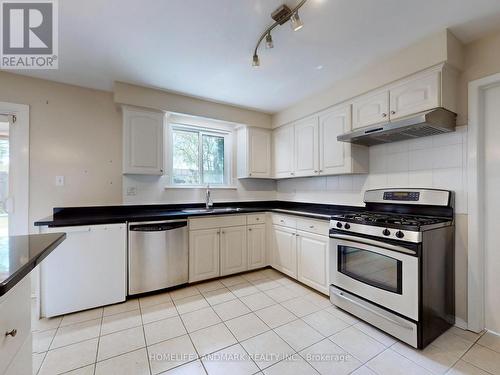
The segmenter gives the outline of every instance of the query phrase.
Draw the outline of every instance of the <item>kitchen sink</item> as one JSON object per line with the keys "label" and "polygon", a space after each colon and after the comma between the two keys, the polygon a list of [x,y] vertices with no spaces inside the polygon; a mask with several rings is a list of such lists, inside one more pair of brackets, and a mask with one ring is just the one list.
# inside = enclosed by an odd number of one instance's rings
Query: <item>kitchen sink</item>
{"label": "kitchen sink", "polygon": [[209,208],[211,209],[204,208],[200,208],[186,209],[182,210],[182,212],[187,213],[211,213],[232,212],[236,212],[241,211],[241,208],[227,207],[223,207],[225,208]]}

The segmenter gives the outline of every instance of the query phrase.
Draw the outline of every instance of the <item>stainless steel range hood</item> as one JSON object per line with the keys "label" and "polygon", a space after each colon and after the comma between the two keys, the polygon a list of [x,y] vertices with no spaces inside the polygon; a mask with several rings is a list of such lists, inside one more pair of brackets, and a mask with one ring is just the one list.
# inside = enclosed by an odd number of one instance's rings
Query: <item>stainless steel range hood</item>
{"label": "stainless steel range hood", "polygon": [[355,130],[337,137],[338,141],[348,142],[368,146],[428,136],[450,132],[454,131],[456,126],[456,114],[443,108],[438,108],[424,112],[402,119],[374,125]]}

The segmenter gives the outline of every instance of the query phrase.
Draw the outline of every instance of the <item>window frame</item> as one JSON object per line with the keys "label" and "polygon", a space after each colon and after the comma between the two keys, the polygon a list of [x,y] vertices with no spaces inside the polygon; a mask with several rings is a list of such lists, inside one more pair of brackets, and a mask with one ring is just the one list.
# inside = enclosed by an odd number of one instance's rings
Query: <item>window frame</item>
{"label": "window frame", "polygon": [[166,155],[168,168],[168,184],[167,188],[206,188],[208,184],[180,184],[174,182],[173,165],[173,150],[173,134],[175,130],[195,132],[199,134],[199,164],[201,181],[203,181],[203,164],[202,143],[203,135],[222,137],[224,140],[224,179],[222,184],[210,184],[210,188],[216,189],[219,188],[235,188],[232,184],[232,160],[233,156],[232,133],[233,132],[221,129],[198,126],[187,124],[183,124],[179,122],[168,123],[168,146]]}

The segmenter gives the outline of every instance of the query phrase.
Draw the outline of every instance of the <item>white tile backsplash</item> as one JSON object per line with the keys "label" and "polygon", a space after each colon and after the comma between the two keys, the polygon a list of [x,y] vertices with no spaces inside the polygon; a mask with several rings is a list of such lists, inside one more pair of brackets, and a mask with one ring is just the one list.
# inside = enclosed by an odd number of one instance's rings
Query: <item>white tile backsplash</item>
{"label": "white tile backsplash", "polygon": [[369,148],[370,162],[370,173],[366,175],[348,175],[280,180],[277,184],[277,199],[323,203],[363,205],[363,192],[367,189],[390,187],[441,188],[455,191],[456,195],[455,199],[456,205],[455,210],[457,214],[467,213],[466,174],[467,126],[457,127],[456,132],[381,145],[373,146]]}

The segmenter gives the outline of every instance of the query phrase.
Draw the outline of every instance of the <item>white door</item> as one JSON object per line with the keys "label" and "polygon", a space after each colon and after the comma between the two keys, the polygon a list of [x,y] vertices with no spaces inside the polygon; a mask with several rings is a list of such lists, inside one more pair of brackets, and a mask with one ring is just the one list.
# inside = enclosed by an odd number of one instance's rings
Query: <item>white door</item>
{"label": "white door", "polygon": [[11,116],[0,115],[0,236],[7,236],[12,233],[9,230],[9,212],[12,212],[12,205],[13,199],[11,195],[12,190],[10,174],[10,138]]}
{"label": "white door", "polygon": [[247,230],[246,226],[238,226],[234,227],[221,228],[220,253],[221,273],[220,271],[221,276],[242,272],[247,270]]}
{"label": "white door", "polygon": [[346,173],[350,172],[351,166],[350,154],[351,152],[351,144],[337,141],[337,136],[347,132],[351,130],[351,105],[333,109],[324,113],[319,116],[319,134],[320,156],[319,160],[320,164],[320,174],[327,174]]}
{"label": "white door", "polygon": [[311,287],[325,294],[329,294],[329,237],[300,231],[297,233],[298,275],[298,280]]}
{"label": "white door", "polygon": [[441,72],[433,72],[425,77],[419,76],[417,78],[390,89],[390,118],[392,120],[431,109],[440,106],[440,82]]}
{"label": "white door", "polygon": [[289,125],[278,128],[278,129],[273,132],[273,152],[274,174],[275,178],[282,178],[293,177],[294,173],[294,127]]}
{"label": "white door", "polygon": [[297,278],[297,265],[296,242],[296,233],[295,229],[292,229],[275,225],[273,225],[273,260],[276,269],[292,277]]}
{"label": "white door", "polygon": [[484,215],[485,252],[484,256],[485,318],[485,328],[500,333],[500,293],[499,289],[500,283],[500,255],[498,243],[498,233],[500,226],[500,218],[498,214],[500,207],[500,199],[498,193],[500,190],[500,155],[499,151],[500,139],[500,83],[485,90],[484,91],[484,153],[485,159],[484,172],[485,180]]}
{"label": "white door", "polygon": [[319,140],[318,117],[314,116],[295,123],[295,176],[308,176],[317,175],[319,171]]}
{"label": "white door", "polygon": [[249,176],[254,177],[267,178],[271,178],[271,135],[270,131],[252,128],[248,132],[249,168]]}
{"label": "white door", "polygon": [[365,95],[360,97],[353,102],[353,108],[352,106],[353,113],[352,128],[354,129],[378,123],[384,122],[389,120],[389,91],[385,90]]}
{"label": "white door", "polygon": [[262,267],[266,266],[266,224],[259,224],[257,225],[249,225],[248,228],[247,246],[248,256],[248,269],[253,269]]}
{"label": "white door", "polygon": [[[28,106],[5,103],[0,103],[0,236],[13,235],[24,235],[29,233],[28,214],[29,188],[29,111]],[[0,263],[0,273],[3,271]],[[6,113],[15,113],[15,116]]]}
{"label": "white door", "polygon": [[164,114],[159,112],[151,112],[139,110],[131,110],[124,107],[123,114],[123,130],[124,134],[123,147],[123,174],[130,174],[163,175],[163,150]]}
{"label": "white door", "polygon": [[189,236],[189,281],[193,282],[220,276],[219,275],[219,253],[220,233],[220,229],[208,229],[206,230],[198,230],[190,231]]}

